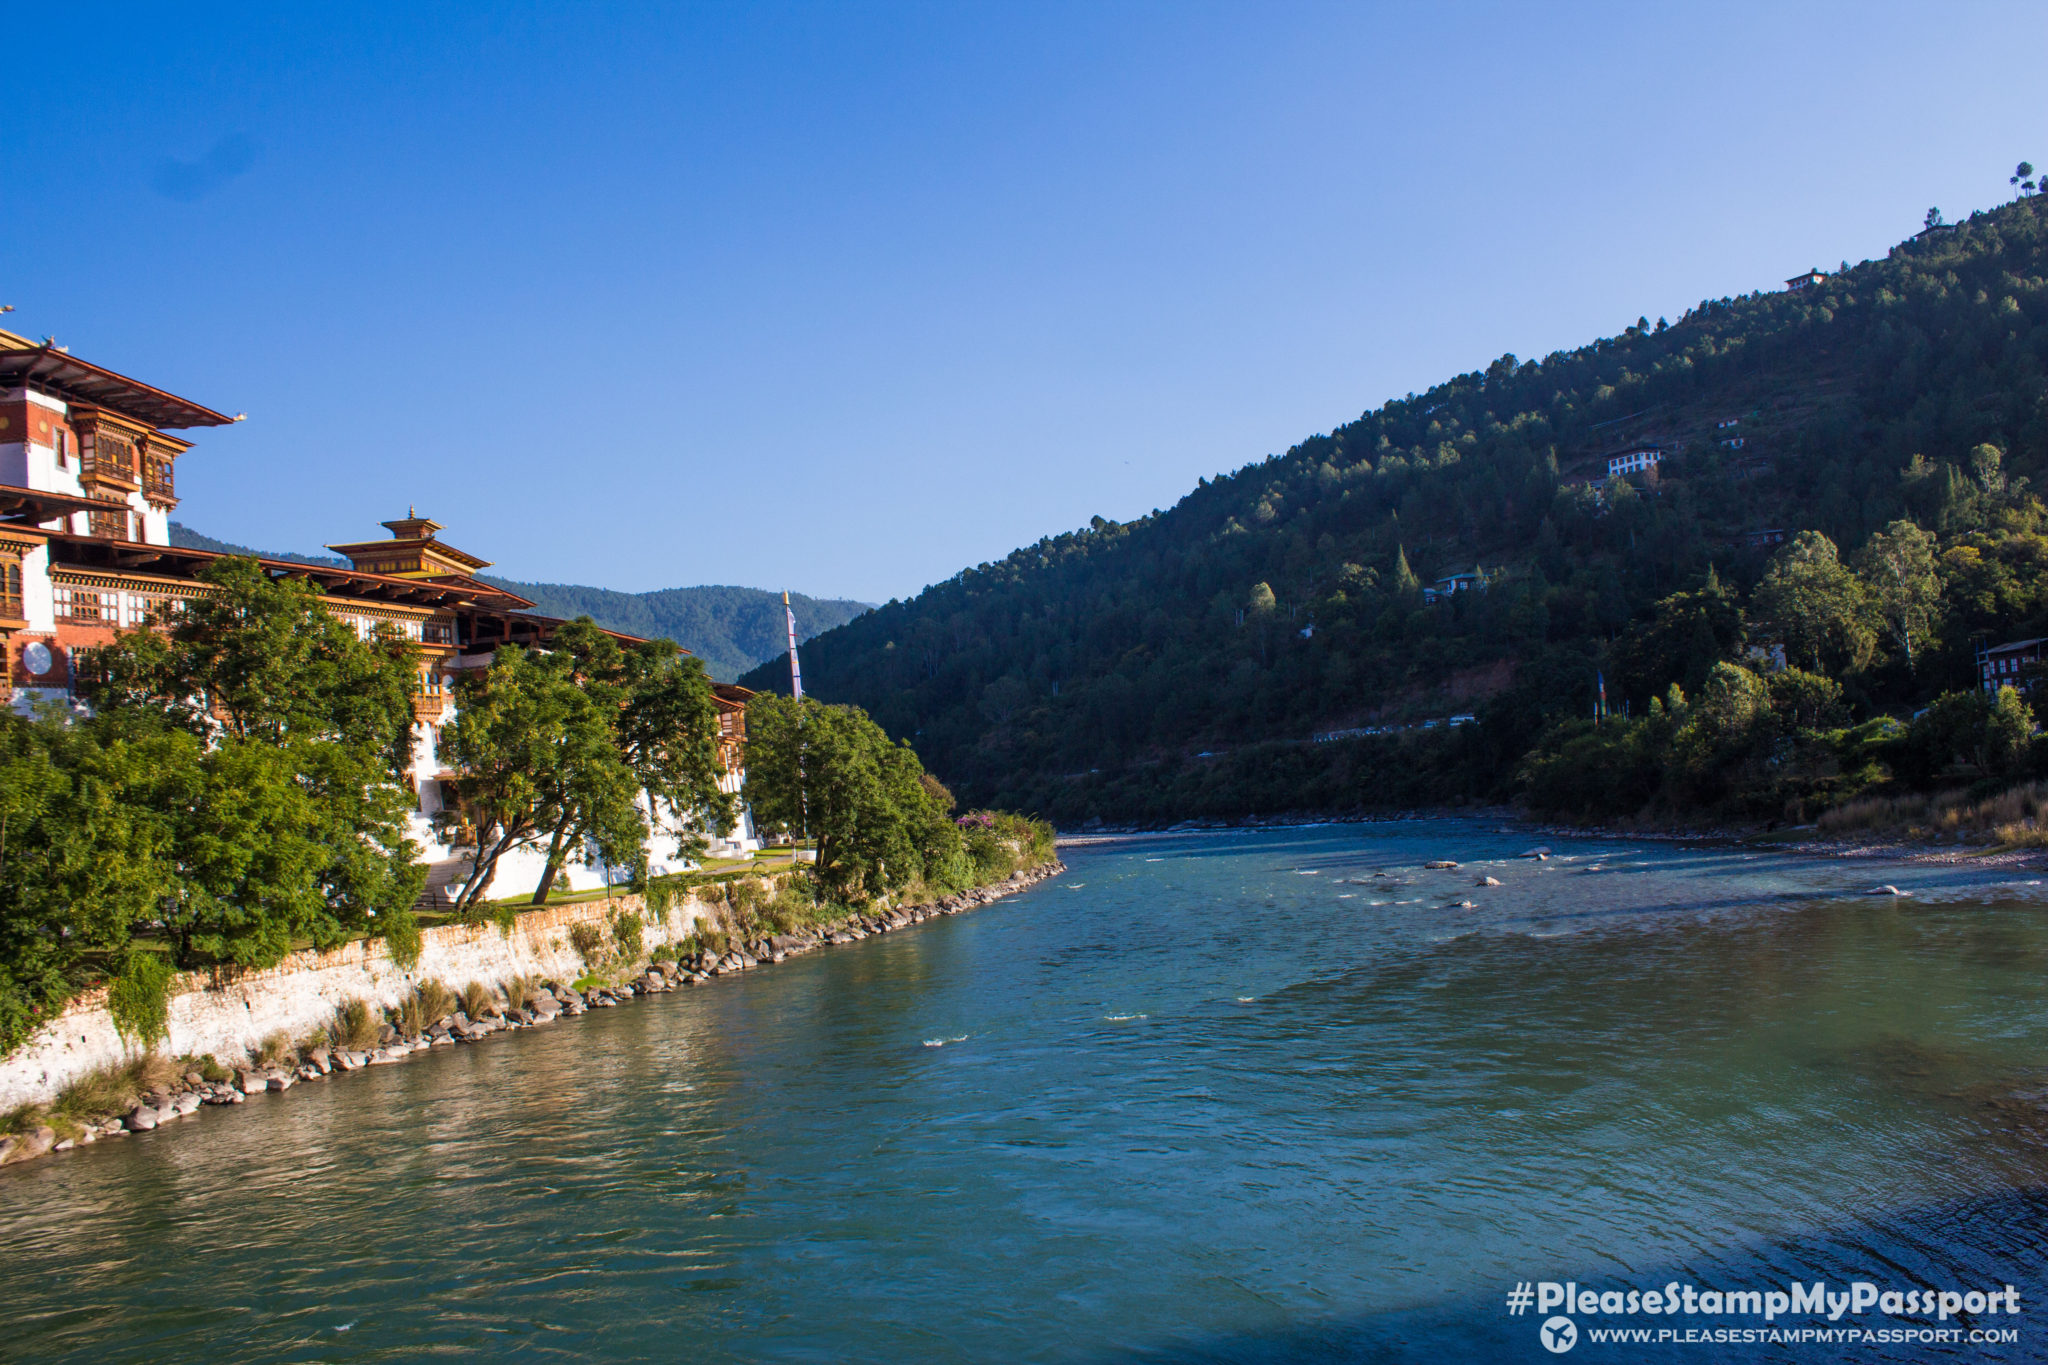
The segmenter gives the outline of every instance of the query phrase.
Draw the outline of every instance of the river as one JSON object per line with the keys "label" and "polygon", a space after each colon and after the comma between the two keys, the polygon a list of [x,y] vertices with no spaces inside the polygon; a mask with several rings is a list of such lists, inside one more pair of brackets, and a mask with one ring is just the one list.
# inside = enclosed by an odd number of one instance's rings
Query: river
{"label": "river", "polygon": [[[1412,821],[1143,839],[1070,850],[1067,875],[981,910],[620,1008],[331,1080],[0,1173],[0,1358],[85,1360],[1176,1361],[1537,1359],[1538,1314],[1510,1315],[1503,1298],[1518,1282],[1571,1281],[1592,1288],[1781,1288],[1790,1279],[2019,1290],[2021,1306],[2041,1309],[2048,1224],[2048,928],[2040,882],[2013,870],[1892,865],[1610,839],[1553,839],[1548,862],[1514,857],[1539,840],[1486,822]],[[1924,1360],[1941,1348],[1884,1345],[1649,1351],[1644,1358]],[[1966,1359],[2034,1359],[2048,1345],[2023,1333],[2020,1346],[1954,1348]],[[1696,1328],[1739,1319],[1605,1319]],[[1636,1358],[1590,1342],[1579,1358]]]}

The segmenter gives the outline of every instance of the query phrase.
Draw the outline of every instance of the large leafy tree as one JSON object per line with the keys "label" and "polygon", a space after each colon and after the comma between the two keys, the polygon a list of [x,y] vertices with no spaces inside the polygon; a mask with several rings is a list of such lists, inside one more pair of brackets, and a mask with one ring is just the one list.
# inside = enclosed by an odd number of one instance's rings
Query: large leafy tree
{"label": "large leafy tree", "polygon": [[[405,827],[412,800],[401,779],[411,751],[417,649],[394,631],[380,630],[367,640],[329,612],[310,583],[271,575],[250,559],[223,559],[200,574],[209,589],[153,628],[126,632],[84,660],[82,689],[104,723],[82,735],[156,736],[161,753],[189,753],[191,762],[165,762],[137,803],[156,814],[166,832],[169,880],[157,918],[185,964],[268,965],[302,942],[328,947],[355,931],[386,929],[411,910],[425,876]],[[161,746],[173,734],[194,742],[174,752]]]}
{"label": "large leafy tree", "polygon": [[32,720],[0,711],[0,1055],[4,1055],[53,1015],[92,969],[105,970],[119,958],[135,927],[159,915],[178,881],[172,823],[200,755],[200,745],[191,736],[158,728],[135,729],[102,717],[73,724],[54,718]]}
{"label": "large leafy tree", "polygon": [[1702,687],[1716,664],[1739,657],[1745,642],[1745,616],[1739,602],[1725,589],[1717,574],[1710,572],[1702,588],[1672,594],[1657,603],[1652,618],[1632,628],[1617,650],[1617,671],[1624,695],[1640,700],[1659,695],[1675,681],[1688,694]]}
{"label": "large leafy tree", "polygon": [[625,645],[586,617],[562,625],[550,641],[550,649],[572,658],[575,677],[599,705],[616,711],[615,733],[620,753],[645,799],[645,815],[675,839],[679,858],[702,852],[704,830],[728,833],[736,816],[736,801],[718,785],[724,772],[718,749],[718,711],[703,664],[669,640],[648,640]]}
{"label": "large leafy tree", "polygon": [[[544,654],[508,645],[499,649],[489,669],[460,676],[456,684],[457,715],[442,729],[439,754],[460,772],[457,803],[436,817],[446,838],[471,847],[471,872],[456,905],[459,915],[474,915],[506,855],[524,847],[544,847],[544,871],[532,897],[542,903],[567,861],[593,853],[611,863],[633,864],[641,857],[647,828],[633,800],[639,784],[620,751],[617,730],[620,697],[614,684],[601,678],[579,679],[577,650],[564,647]],[[591,644],[601,657],[591,666],[609,669],[617,662]]]}
{"label": "large leafy tree", "polygon": [[419,661],[417,647],[392,628],[380,628],[367,640],[326,609],[315,586],[303,579],[274,575],[249,558],[215,560],[196,576],[210,589],[149,629],[123,633],[114,645],[96,652],[82,671],[81,690],[94,707],[154,713],[205,738],[220,734],[277,745],[305,737],[331,741],[380,753],[395,776],[409,766]]}
{"label": "large leafy tree", "polygon": [[958,859],[959,834],[946,819],[951,795],[926,779],[922,765],[908,745],[896,744],[859,708],[762,695],[749,705],[748,798],[763,825],[806,833],[816,841],[818,881],[827,894],[859,903],[926,874],[940,875]]}
{"label": "large leafy tree", "polygon": [[1834,542],[1818,531],[1802,531],[1778,553],[1754,597],[1759,613],[1798,664],[1821,673],[1841,673],[1857,670],[1869,662],[1875,642],[1864,585],[1840,559]]}
{"label": "large leafy tree", "polygon": [[1897,520],[1871,536],[1857,555],[1856,564],[1868,588],[1869,602],[1888,639],[1899,649],[1909,669],[1914,664],[1916,647],[1924,647],[1933,629],[1940,608],[1942,585],[1935,558],[1936,539],[1909,520]]}
{"label": "large leafy tree", "polygon": [[702,852],[705,832],[729,834],[737,816],[737,800],[719,786],[725,771],[719,748],[719,711],[703,664],[666,639],[642,642],[623,653],[622,698],[618,727],[622,755],[645,796],[650,819],[661,821],[665,832],[675,840],[677,857],[690,857]]}

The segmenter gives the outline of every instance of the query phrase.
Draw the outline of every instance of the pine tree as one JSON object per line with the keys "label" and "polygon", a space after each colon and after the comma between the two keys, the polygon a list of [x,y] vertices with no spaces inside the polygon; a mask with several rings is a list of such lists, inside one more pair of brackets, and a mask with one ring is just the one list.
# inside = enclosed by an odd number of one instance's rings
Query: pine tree
{"label": "pine tree", "polygon": [[1402,593],[1412,593],[1420,590],[1421,583],[1406,559],[1404,547],[1397,545],[1397,553],[1393,572],[1395,591]]}

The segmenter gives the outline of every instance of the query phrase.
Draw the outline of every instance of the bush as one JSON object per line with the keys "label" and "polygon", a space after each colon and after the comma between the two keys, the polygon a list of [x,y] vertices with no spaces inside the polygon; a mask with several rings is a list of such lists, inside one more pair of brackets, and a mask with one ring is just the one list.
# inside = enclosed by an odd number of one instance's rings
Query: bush
{"label": "bush", "polygon": [[255,1052],[256,1059],[261,1066],[276,1067],[296,1064],[298,1058],[288,1034],[281,1029],[266,1035]]}
{"label": "bush", "polygon": [[471,981],[462,990],[459,997],[462,1013],[471,1020],[477,1020],[497,1012],[497,1002],[495,994],[480,981]]}
{"label": "bush", "polygon": [[422,946],[420,927],[415,916],[407,908],[387,911],[383,922],[387,952],[391,961],[405,971],[411,971],[419,962]]}
{"label": "bush", "polygon": [[413,994],[419,1003],[426,1028],[430,1028],[444,1020],[455,1011],[459,1004],[458,997],[437,979],[430,979],[420,983]]}
{"label": "bush", "polygon": [[390,1021],[403,1038],[410,1040],[418,1038],[450,1014],[456,1003],[455,997],[437,979],[423,982],[391,1012]]}
{"label": "bush", "polygon": [[515,929],[519,912],[516,904],[508,901],[495,907],[492,913],[492,918],[503,938],[510,939]]}
{"label": "bush", "polygon": [[365,1051],[377,1045],[379,1033],[377,1021],[369,1005],[361,999],[350,999],[337,1007],[329,1032],[336,1045],[352,1051]]}
{"label": "bush", "polygon": [[504,982],[503,989],[509,1008],[529,1008],[531,1003],[537,996],[541,988],[537,978],[526,975],[515,975]]}
{"label": "bush", "polygon": [[157,954],[137,951],[129,954],[120,973],[109,986],[108,1010],[117,1031],[124,1040],[148,1052],[167,1038],[168,986],[173,976],[172,967]]}
{"label": "bush", "polygon": [[816,921],[818,907],[814,901],[790,887],[783,887],[759,912],[760,922],[772,932],[780,934],[792,933]]}
{"label": "bush", "polygon": [[[65,1085],[48,1111],[53,1119],[75,1123],[100,1119],[132,1109],[144,1094],[167,1089],[178,1075],[176,1065],[162,1054],[149,1053],[125,1063],[93,1069]],[[203,1060],[221,1071],[223,1079],[227,1073],[210,1057]]]}
{"label": "bush", "polygon": [[629,910],[621,910],[611,917],[611,931],[617,954],[621,960],[629,962],[637,959],[642,952],[644,939],[644,926],[640,915]]}
{"label": "bush", "polygon": [[602,965],[604,958],[604,932],[596,925],[585,921],[570,926],[568,933],[569,941],[584,963],[587,970],[595,971]]}
{"label": "bush", "polygon": [[89,1119],[120,1112],[134,1106],[139,1092],[126,1064],[95,1069],[73,1080],[59,1092],[52,1110],[75,1119]]}

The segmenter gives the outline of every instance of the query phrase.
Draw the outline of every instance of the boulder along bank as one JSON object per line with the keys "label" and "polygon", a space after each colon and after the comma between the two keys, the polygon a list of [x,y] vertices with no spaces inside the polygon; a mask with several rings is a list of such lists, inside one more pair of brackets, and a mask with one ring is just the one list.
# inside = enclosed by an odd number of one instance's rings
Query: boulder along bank
{"label": "boulder along bank", "polygon": [[[880,908],[790,934],[768,935],[726,948],[648,961],[623,981],[578,992],[572,983],[583,976],[581,960],[567,942],[572,924],[598,923],[621,911],[646,912],[638,895],[521,914],[509,936],[490,926],[446,926],[424,931],[421,960],[408,970],[391,963],[381,941],[352,944],[326,953],[300,953],[278,967],[222,982],[192,977],[172,999],[172,1050],[187,1057],[255,1053],[264,1034],[283,1029],[304,1034],[329,1020],[344,999],[365,999],[392,1009],[424,981],[466,974],[519,981],[518,999],[495,1000],[475,1019],[456,1009],[409,1039],[384,1022],[374,1047],[316,1046],[286,1063],[248,1062],[177,1072],[168,1065],[136,1103],[120,1112],[78,1119],[76,1136],[62,1136],[49,1125],[0,1138],[0,1165],[9,1165],[171,1123],[211,1105],[229,1105],[371,1066],[399,1063],[432,1048],[481,1043],[496,1034],[535,1027],[712,981],[824,947],[851,943],[986,905],[1066,871],[1057,859],[1013,873],[1005,880],[917,905]],[[47,1103],[67,1084],[93,1070],[129,1062],[99,992],[74,1005],[0,1068],[0,1104]],[[692,899],[647,922],[676,941],[687,938],[710,907]],[[198,1047],[205,1032],[223,1035],[212,1047]]]}

